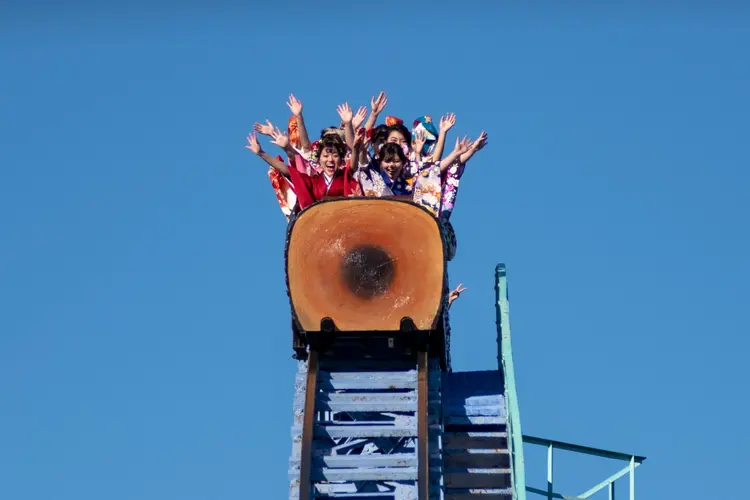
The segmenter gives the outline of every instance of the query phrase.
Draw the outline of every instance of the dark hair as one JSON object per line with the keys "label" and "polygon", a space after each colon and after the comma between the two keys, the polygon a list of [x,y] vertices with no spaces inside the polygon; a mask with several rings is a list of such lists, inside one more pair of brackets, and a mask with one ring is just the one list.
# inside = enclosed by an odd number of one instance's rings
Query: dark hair
{"label": "dark hair", "polygon": [[374,128],[371,137],[371,144],[375,144],[379,142],[384,142],[387,140],[388,132],[388,126],[381,124]]}
{"label": "dark hair", "polygon": [[402,124],[398,124],[387,127],[385,138],[387,139],[391,133],[395,131],[399,132],[403,135],[410,147],[411,147],[412,135],[410,131]]}
{"label": "dark hair", "polygon": [[391,160],[397,157],[405,164],[407,163],[407,159],[401,145],[394,143],[386,143],[380,150],[379,154],[380,162]]}
{"label": "dark hair", "polygon": [[341,135],[345,131],[338,126],[331,126],[329,127],[323,128],[321,131],[320,137],[321,139],[329,135],[334,135],[332,134]]}
{"label": "dark hair", "polygon": [[318,142],[317,146],[316,153],[317,158],[320,158],[321,153],[328,148],[334,149],[338,153],[342,160],[343,160],[346,154],[346,150],[344,142],[337,136],[327,135],[322,139]]}

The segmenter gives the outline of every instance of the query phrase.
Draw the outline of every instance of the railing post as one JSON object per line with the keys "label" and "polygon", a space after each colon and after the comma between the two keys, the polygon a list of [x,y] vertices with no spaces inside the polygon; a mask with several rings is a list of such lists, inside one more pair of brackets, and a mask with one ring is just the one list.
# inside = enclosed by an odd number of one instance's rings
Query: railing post
{"label": "railing post", "polygon": [[609,500],[615,500],[615,483],[613,480],[613,482],[609,484]]}
{"label": "railing post", "polygon": [[507,438],[511,461],[513,500],[526,500],[526,490],[523,451],[523,438],[515,382],[511,344],[508,293],[505,265],[499,263],[496,267],[496,323],[498,331],[498,362],[503,375],[507,409]]}
{"label": "railing post", "polygon": [[630,463],[630,470],[629,474],[630,478],[630,500],[635,500],[635,456],[631,456]]}
{"label": "railing post", "polygon": [[553,496],[553,444],[548,445],[547,468],[547,499],[552,500]]}

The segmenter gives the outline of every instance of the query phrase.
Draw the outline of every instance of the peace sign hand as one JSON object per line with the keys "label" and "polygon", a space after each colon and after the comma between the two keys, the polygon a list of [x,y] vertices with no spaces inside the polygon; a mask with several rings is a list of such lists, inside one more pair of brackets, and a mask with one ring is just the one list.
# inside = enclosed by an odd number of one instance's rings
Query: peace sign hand
{"label": "peace sign hand", "polygon": [[459,284],[457,288],[450,292],[449,297],[449,305],[460,296],[461,293],[467,290],[467,288],[462,288],[463,283]]}

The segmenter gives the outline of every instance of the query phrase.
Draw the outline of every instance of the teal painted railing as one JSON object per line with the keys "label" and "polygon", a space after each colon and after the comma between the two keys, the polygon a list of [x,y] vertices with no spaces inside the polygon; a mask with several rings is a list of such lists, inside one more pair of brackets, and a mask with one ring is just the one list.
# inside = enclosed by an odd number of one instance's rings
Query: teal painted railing
{"label": "teal painted railing", "polygon": [[[635,468],[645,461],[646,457],[596,448],[578,445],[531,436],[523,435],[523,443],[547,447],[547,485],[546,489],[527,487],[527,491],[545,497],[549,500],[555,499],[576,500],[587,499],[604,488],[608,488],[609,500],[615,500],[615,480],[629,474],[629,500],[635,500]],[[564,495],[554,491],[553,484],[553,453],[554,449],[562,450],[624,461],[628,463],[625,467],[586,491],[578,495]]]}
{"label": "teal painted railing", "polygon": [[508,416],[507,420],[508,448],[510,454],[512,487],[514,500],[525,500],[526,494],[523,449],[523,436],[521,428],[520,412],[515,382],[511,344],[509,313],[509,305],[508,290],[505,264],[497,264],[496,269],[496,320],[498,335],[498,361],[503,374],[505,396]]}
{"label": "teal painted railing", "polygon": [[[503,375],[508,418],[507,422],[508,444],[510,455],[511,472],[514,500],[526,500],[526,491],[545,497],[549,500],[555,499],[576,500],[587,499],[604,488],[608,488],[610,500],[615,500],[615,481],[625,475],[629,475],[629,499],[635,500],[635,469],[647,458],[640,456],[546,439],[522,434],[519,405],[516,388],[511,343],[508,289],[505,264],[497,264],[496,269],[496,321],[498,332],[498,359]],[[622,469],[588,490],[576,496],[563,495],[553,490],[553,449],[562,450],[624,461],[628,464]],[[525,487],[525,469],[523,449],[524,444],[545,446],[547,450],[547,489]]]}

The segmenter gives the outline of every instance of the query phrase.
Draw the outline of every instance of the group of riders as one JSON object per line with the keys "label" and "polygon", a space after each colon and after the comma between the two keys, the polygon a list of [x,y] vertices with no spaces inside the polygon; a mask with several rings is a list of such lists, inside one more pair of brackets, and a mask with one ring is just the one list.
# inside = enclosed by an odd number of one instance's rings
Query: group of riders
{"label": "group of riders", "polygon": [[[287,104],[291,112],[286,131],[282,131],[267,120],[265,124],[255,123],[253,132],[248,135],[246,147],[269,165],[268,175],[282,211],[288,220],[313,203],[327,198],[355,196],[392,197],[406,198],[428,210],[440,220],[447,233],[449,261],[455,253],[456,240],[450,221],[460,181],[468,161],[487,144],[487,136],[484,131],[476,139],[456,138],[453,150],[445,154],[447,135],[457,121],[453,113],[445,114],[436,125],[430,116],[421,116],[413,121],[411,130],[397,117],[387,116],[382,124],[376,124],[388,101],[385,91],[371,99],[370,113],[364,105],[355,113],[347,102],[337,107],[341,124],[322,129],[318,139],[311,142],[302,113],[303,105],[294,95],[290,95]],[[273,144],[282,149],[287,157],[269,155],[260,144],[259,135],[268,136]],[[449,296],[450,303],[465,290],[460,284]]]}

